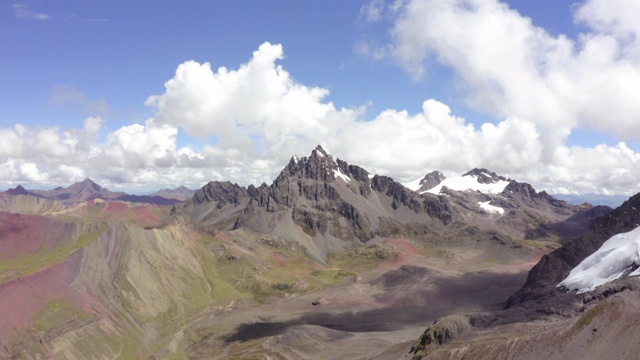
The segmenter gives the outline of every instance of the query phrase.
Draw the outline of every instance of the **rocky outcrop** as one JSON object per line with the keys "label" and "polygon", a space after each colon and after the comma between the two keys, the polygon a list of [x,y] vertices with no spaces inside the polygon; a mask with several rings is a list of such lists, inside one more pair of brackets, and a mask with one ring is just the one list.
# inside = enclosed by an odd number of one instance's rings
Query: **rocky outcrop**
{"label": "rocky outcrop", "polygon": [[441,345],[458,337],[466,330],[470,328],[487,322],[488,316],[487,314],[479,313],[474,314],[460,314],[452,315],[439,319],[431,326],[427,328],[410,351],[412,353],[421,353],[427,346],[434,345]]}
{"label": "rocky outcrop", "polygon": [[603,243],[614,235],[632,230],[640,224],[640,193],[631,198],[622,205],[608,214],[595,219],[584,234],[568,242],[553,252],[544,256],[531,270],[523,287],[516,293],[510,297],[506,304],[506,308],[534,300],[538,301],[554,296],[559,290],[556,285],[565,278],[573,268],[598,249]]}
{"label": "rocky outcrop", "polygon": [[435,170],[425,175],[425,177],[420,180],[419,184],[419,188],[414,191],[420,193],[426,191],[435,187],[441,183],[441,182],[447,178],[439,171]]}
{"label": "rocky outcrop", "polygon": [[441,220],[443,224],[447,224],[451,223],[453,219],[452,214],[452,209],[449,205],[448,200],[444,197],[440,197],[429,194],[420,195],[415,192],[408,189],[401,184],[389,177],[376,175],[372,178],[371,188],[376,191],[392,198],[391,206],[396,209],[402,206],[406,207],[417,214],[424,213],[431,217],[436,218]]}
{"label": "rocky outcrop", "polygon": [[193,203],[200,204],[210,202],[216,202],[219,209],[228,204],[237,205],[245,198],[248,196],[248,191],[244,188],[236,184],[233,184],[227,181],[225,182],[212,181],[200,189],[196,191],[193,197]]}
{"label": "rocky outcrop", "polygon": [[566,214],[569,211],[579,208],[579,206],[571,205],[566,202],[555,198],[544,191],[538,192],[531,185],[527,183],[511,180],[501,194],[503,196],[510,201],[515,202],[537,208],[541,206],[545,206],[549,208],[553,208],[558,212]]}
{"label": "rocky outcrop", "polygon": [[472,176],[476,177],[477,181],[482,184],[488,184],[495,183],[501,180],[504,181],[508,181],[508,179],[502,176],[500,176],[493,172],[488,171],[487,169],[481,168],[474,168],[461,176]]}

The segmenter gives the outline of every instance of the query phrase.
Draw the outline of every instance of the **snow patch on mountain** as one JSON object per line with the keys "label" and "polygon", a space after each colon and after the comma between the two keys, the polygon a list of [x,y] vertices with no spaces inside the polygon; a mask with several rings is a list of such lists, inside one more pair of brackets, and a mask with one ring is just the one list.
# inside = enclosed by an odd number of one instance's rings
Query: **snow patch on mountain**
{"label": "snow patch on mountain", "polygon": [[418,179],[405,183],[403,183],[404,186],[409,189],[413,191],[417,191],[420,187],[421,185],[420,183],[423,178],[418,178]]}
{"label": "snow patch on mountain", "polygon": [[344,180],[345,182],[349,183],[351,180],[348,176],[341,172],[340,168],[338,168],[333,170],[334,175],[336,178],[340,178]]}
{"label": "snow patch on mountain", "polygon": [[[608,240],[595,252],[584,260],[570,272],[567,278],[558,284],[558,286],[563,286],[569,290],[576,290],[581,293],[593,290],[598,286],[602,285],[622,277],[635,267],[640,266],[640,227],[628,232],[615,235]],[[640,276],[640,267],[634,271],[630,272],[627,276]]]}
{"label": "snow patch on mountain", "polygon": [[465,176],[453,177],[444,179],[440,184],[428,190],[419,193],[430,193],[438,195],[444,186],[445,187],[457,191],[476,191],[484,193],[499,194],[504,190],[509,183],[509,181],[501,180],[491,183],[482,183],[478,182],[477,177],[472,175]]}
{"label": "snow patch on mountain", "polygon": [[494,213],[499,214],[501,215],[505,213],[505,210],[503,208],[492,205],[490,205],[490,201],[487,201],[483,202],[478,202],[479,206],[484,210],[490,213]]}

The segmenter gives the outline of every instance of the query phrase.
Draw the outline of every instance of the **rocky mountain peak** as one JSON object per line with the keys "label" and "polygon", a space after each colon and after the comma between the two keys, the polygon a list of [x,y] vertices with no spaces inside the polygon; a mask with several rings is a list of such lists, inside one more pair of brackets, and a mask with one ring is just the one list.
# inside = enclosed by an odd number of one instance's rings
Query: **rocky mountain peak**
{"label": "rocky mountain peak", "polygon": [[217,202],[218,208],[222,208],[224,205],[229,204],[238,205],[248,194],[247,189],[236,184],[226,181],[222,182],[218,181],[210,181],[207,185],[196,191],[193,197],[194,204],[200,204],[207,202]]}
{"label": "rocky mountain peak", "polygon": [[101,187],[101,186],[95,183],[92,179],[88,178],[87,178],[82,181],[71,185],[68,189],[81,190],[88,190],[96,192],[99,192],[105,189]]}
{"label": "rocky mountain peak", "polygon": [[318,145],[312,152],[312,156],[314,155],[322,157],[329,156],[327,157],[331,157],[331,154],[324,149],[321,145]]}
{"label": "rocky mountain peak", "polygon": [[15,195],[28,195],[30,194],[25,188],[20,185],[19,184],[16,188],[10,189],[5,192],[6,194]]}
{"label": "rocky mountain peak", "polygon": [[478,183],[485,184],[490,184],[495,183],[501,180],[508,181],[508,179],[502,176],[500,176],[495,173],[483,168],[474,168],[461,176],[473,176],[477,178]]}
{"label": "rocky mountain peak", "polygon": [[281,181],[283,177],[296,177],[328,182],[332,182],[336,179],[336,175],[344,173],[345,172],[340,170],[338,164],[328,152],[319,145],[311,152],[309,157],[298,158],[297,156],[293,156],[276,181],[277,182]]}
{"label": "rocky mountain peak", "polygon": [[518,182],[512,179],[502,192],[502,193],[506,198],[513,199],[519,199],[530,205],[537,202],[544,202],[560,208],[567,208],[571,206],[564,201],[555,198],[544,191],[536,192],[532,185],[524,182]]}
{"label": "rocky mountain peak", "polygon": [[447,177],[439,171],[435,170],[425,175],[425,177],[420,180],[419,184],[420,186],[417,191],[420,192],[428,190],[433,188],[440,184]]}

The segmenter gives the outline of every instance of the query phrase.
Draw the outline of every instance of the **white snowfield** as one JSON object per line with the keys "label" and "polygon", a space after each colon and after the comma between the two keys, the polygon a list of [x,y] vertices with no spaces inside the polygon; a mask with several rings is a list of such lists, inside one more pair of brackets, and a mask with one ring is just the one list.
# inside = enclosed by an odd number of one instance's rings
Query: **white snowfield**
{"label": "white snowfield", "polygon": [[[567,278],[557,285],[563,286],[569,290],[577,290],[578,294],[593,290],[598,286],[608,283],[621,277],[634,266],[640,265],[640,227],[628,232],[615,235],[608,240],[595,252],[584,260],[570,272]],[[640,267],[628,275],[629,276],[640,276]]]}
{"label": "white snowfield", "polygon": [[481,208],[486,211],[490,213],[494,213],[499,214],[501,215],[505,213],[505,210],[503,208],[492,205],[490,205],[490,201],[486,201],[484,202],[480,202],[478,203]]}
{"label": "white snowfield", "polygon": [[[444,186],[452,190],[459,191],[478,191],[484,193],[498,194],[502,192],[509,183],[508,181],[500,180],[494,183],[487,184],[479,183],[476,176],[470,175],[462,176],[447,178],[442,181],[439,185],[425,191],[420,192],[420,194],[429,193],[438,195]],[[418,190],[420,186],[419,182],[422,178],[404,184],[404,186],[414,191]]]}
{"label": "white snowfield", "polygon": [[420,187],[420,182],[423,178],[422,177],[417,179],[403,184],[405,187],[413,191],[417,191]]}

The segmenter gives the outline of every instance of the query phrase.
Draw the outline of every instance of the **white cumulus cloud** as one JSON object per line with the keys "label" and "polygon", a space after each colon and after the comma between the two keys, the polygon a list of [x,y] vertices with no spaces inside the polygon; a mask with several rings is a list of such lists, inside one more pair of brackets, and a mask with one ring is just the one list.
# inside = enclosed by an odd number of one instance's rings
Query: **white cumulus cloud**
{"label": "white cumulus cloud", "polygon": [[498,0],[419,0],[406,3],[396,18],[391,30],[393,38],[393,55],[398,64],[416,78],[428,77],[427,59],[433,58],[454,70],[466,92],[468,103],[477,109],[489,112],[500,118],[515,116],[537,122],[548,146],[546,154],[551,156],[554,148],[566,139],[572,129],[577,127],[608,133],[621,139],[637,139],[640,133],[640,103],[634,99],[640,88],[639,24],[636,20],[640,14],[640,6],[635,1],[624,1],[614,4],[600,0],[587,1],[576,8],[576,21],[589,26],[592,31],[582,34],[576,42],[563,35],[553,36]]}
{"label": "white cumulus cloud", "polygon": [[[155,113],[143,123],[128,125],[104,134],[102,118],[88,118],[81,129],[17,126],[0,129],[0,180],[11,183],[24,182],[62,185],[89,176],[103,185],[117,189],[176,187],[182,185],[197,187],[211,180],[227,180],[245,185],[272,181],[292,155],[306,156],[318,144],[325,146],[336,156],[376,173],[389,175],[401,181],[413,180],[435,169],[459,174],[475,167],[484,167],[551,192],[636,193],[640,187],[634,176],[640,164],[640,156],[621,142],[614,146],[578,147],[565,145],[566,135],[584,120],[576,115],[577,107],[570,101],[575,84],[567,69],[578,71],[575,67],[554,67],[549,62],[579,61],[570,40],[551,37],[505,6],[490,0],[472,2],[476,7],[455,8],[456,1],[442,2],[441,10],[456,15],[459,11],[472,23],[485,24],[470,13],[488,5],[495,22],[507,16],[513,32],[538,36],[539,45],[552,57],[525,59],[531,45],[506,38],[520,54],[508,54],[508,68],[519,73],[513,76],[523,84],[507,84],[507,76],[487,60],[459,60],[471,67],[460,77],[469,79],[470,98],[494,109],[502,120],[477,126],[454,114],[446,104],[434,99],[424,101],[421,112],[413,114],[401,109],[388,109],[369,118],[364,108],[338,108],[329,100],[329,90],[300,83],[279,63],[285,59],[282,44],[263,43],[248,61],[234,69],[221,67],[214,71],[210,64],[187,61],[178,66],[174,76],[166,82],[164,93],[150,96],[146,103]],[[216,139],[202,148],[180,147],[177,142],[181,132],[204,139]],[[398,9],[398,24],[409,19],[412,6],[422,7],[410,2]],[[446,44],[429,46],[428,52],[449,60]],[[554,99],[556,89],[564,89],[566,102]],[[410,71],[419,71],[420,62],[402,64]],[[478,54],[495,60],[498,56],[490,51]],[[523,94],[529,94],[536,105],[524,102]],[[549,86],[550,79],[557,79],[559,86]],[[478,38],[464,45],[475,47]],[[462,48],[453,47],[452,52],[462,52]],[[499,99],[510,100],[503,107]]]}

